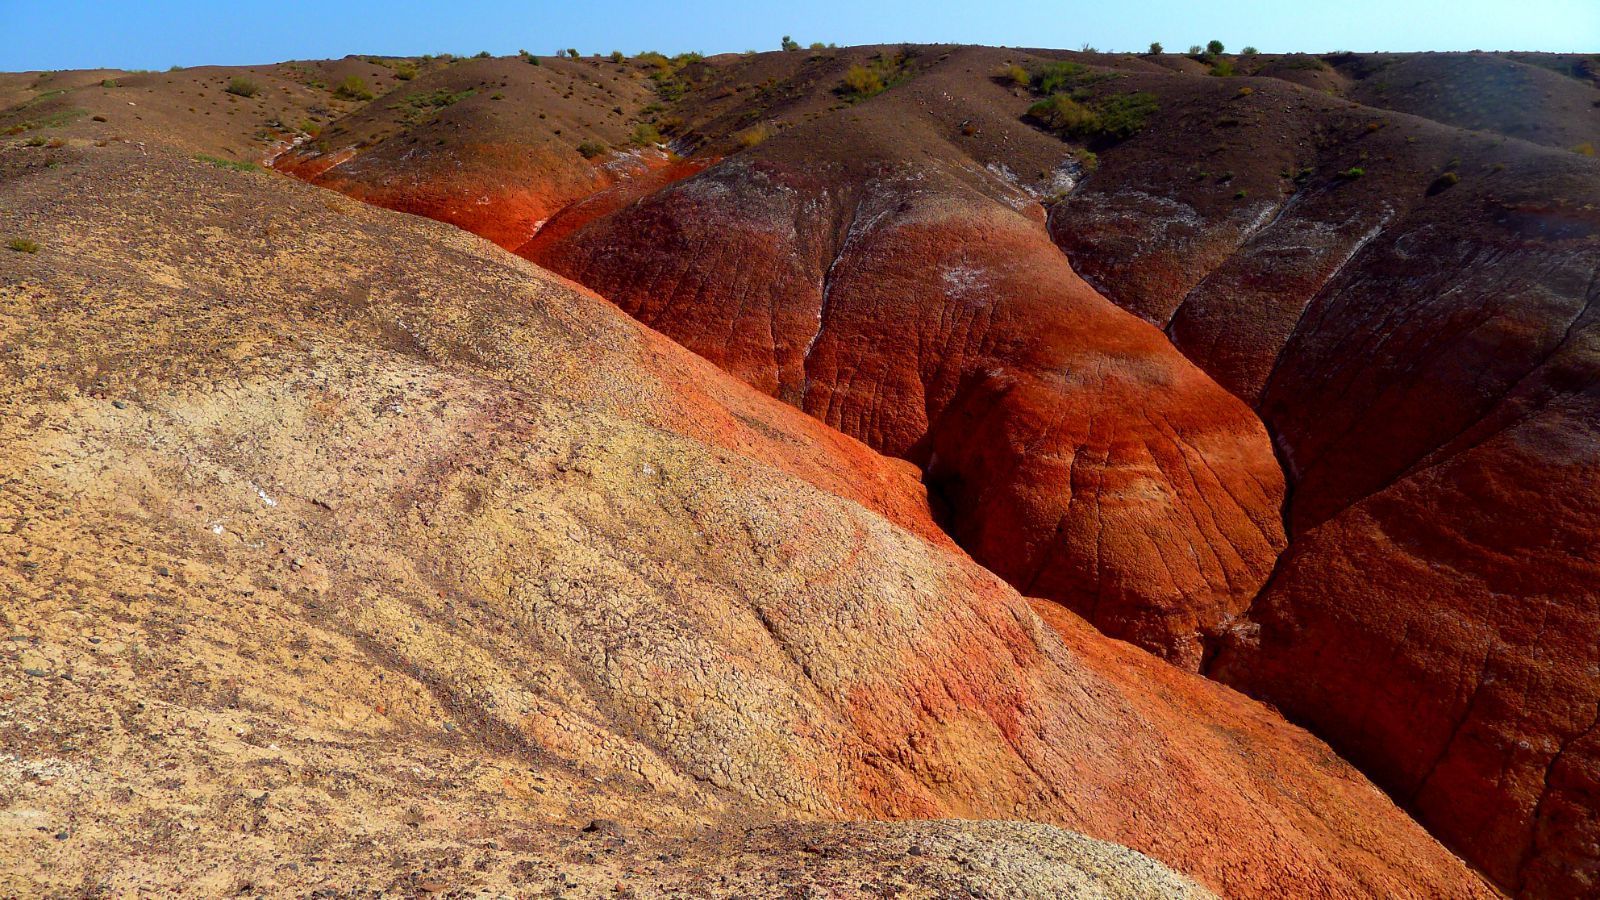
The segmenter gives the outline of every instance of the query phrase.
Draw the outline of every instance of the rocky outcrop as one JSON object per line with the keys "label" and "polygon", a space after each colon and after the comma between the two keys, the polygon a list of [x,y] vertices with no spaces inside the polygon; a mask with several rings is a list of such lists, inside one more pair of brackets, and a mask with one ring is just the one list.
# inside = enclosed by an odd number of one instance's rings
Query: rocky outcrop
{"label": "rocky outcrop", "polygon": [[[560,236],[524,248],[534,259],[600,292],[631,314],[755,386],[890,454],[917,462],[946,509],[949,530],[978,560],[1026,593],[1065,602],[1110,635],[1130,640],[1193,669],[1201,660],[1203,639],[1249,602],[1281,548],[1281,477],[1263,432],[1248,411],[1170,349],[1161,334],[1109,305],[1073,274],[1034,218],[1012,204],[1021,193],[1008,185],[931,167],[866,166],[820,161],[800,166],[761,156],[731,160]],[[788,147],[823,144],[817,137],[794,135]]]}
{"label": "rocky outcrop", "polygon": [[[29,877],[106,887],[171,884],[206,859],[205,885],[351,879],[405,890],[487,883],[567,884],[616,871],[568,860],[585,839],[549,832],[606,819],[663,835],[743,823],[949,816],[1034,819],[1128,845],[1229,896],[1485,895],[1476,878],[1324,746],[1256,703],[1104,637],[1056,606],[1048,628],[1013,590],[965,557],[935,530],[913,471],[730,379],[606,305],[469,236],[264,175],[220,170],[149,148],[83,145],[1,181],[8,232],[32,234],[42,249],[3,256],[6,364],[0,573],[17,602],[5,609],[8,761],[24,778],[0,836]],[[1043,832],[1040,869],[1004,861],[1007,836],[977,828],[951,837],[1002,885],[1080,878]],[[807,837],[831,859],[837,834],[898,843],[907,832],[886,826]],[[1134,880],[1140,890],[1174,883],[1153,869]],[[262,867],[286,851],[298,869]]]}
{"label": "rocky outcrop", "polygon": [[[1268,588],[1224,644],[1212,674],[1278,706],[1327,738],[1500,883],[1527,896],[1582,896],[1594,890],[1595,797],[1583,775],[1600,689],[1593,533],[1600,510],[1595,478],[1596,272],[1600,270],[1599,168],[1577,155],[1465,134],[1409,117],[1385,117],[1254,81],[1256,93],[1243,97],[1213,88],[1106,160],[1096,179],[1054,210],[1051,228],[1081,270],[1104,273],[1109,296],[1167,329],[1175,344],[1230,390],[1255,404],[1273,434],[1290,483],[1291,545]],[[1226,142],[1207,167],[1239,173],[1227,183],[1185,176],[1177,163],[1181,139]],[[1283,177],[1230,198],[1264,144],[1280,148]],[[1111,281],[1109,275],[1155,260],[1171,278]],[[1234,123],[1196,139],[1197,123],[1225,116]]]}

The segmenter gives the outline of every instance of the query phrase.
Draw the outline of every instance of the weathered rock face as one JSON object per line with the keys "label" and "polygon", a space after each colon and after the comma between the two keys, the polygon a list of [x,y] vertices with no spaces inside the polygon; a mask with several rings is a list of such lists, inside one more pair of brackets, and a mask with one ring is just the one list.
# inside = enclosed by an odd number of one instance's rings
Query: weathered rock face
{"label": "weathered rock face", "polygon": [[[459,60],[433,65],[360,110],[342,118],[274,160],[274,167],[373,204],[449,222],[512,250],[524,243],[564,207],[623,181],[669,165],[667,154],[653,147],[634,147],[624,109],[631,115],[655,98],[648,85],[631,66],[607,65],[602,72],[577,61],[543,60],[538,67],[515,58]],[[593,161],[578,151],[588,143]],[[612,146],[629,150],[611,154]]]}
{"label": "weathered rock face", "polygon": [[[416,890],[436,861],[454,884],[550,884],[579,846],[549,828],[604,817],[662,831],[800,818],[1013,817],[1056,823],[1142,850],[1229,896],[1486,896],[1477,879],[1323,745],[1258,704],[1100,635],[1069,612],[1047,605],[1048,628],[1012,589],[956,551],[935,529],[912,471],[741,385],[590,297],[468,236],[263,175],[221,171],[151,148],[83,145],[0,183],[7,232],[32,235],[42,250],[0,258],[6,364],[0,435],[0,574],[17,603],[0,610],[13,641],[0,675],[15,700],[2,727],[13,764],[36,775],[18,788],[28,816],[5,820],[0,836],[30,886],[204,883],[226,889],[267,877],[294,887],[317,873]],[[1078,883],[1054,833],[1042,833],[1048,870],[1006,868],[1007,836],[976,828],[926,839],[994,847],[997,889]],[[1106,890],[1183,890],[1151,869],[1134,880],[1096,873]],[[808,839],[872,851],[888,839],[839,827]],[[265,869],[282,852],[322,859],[295,874]],[[647,838],[641,846],[698,858],[718,852]],[[580,865],[586,881],[618,870]]]}
{"label": "weathered rock face", "polygon": [[522,252],[598,291],[637,317],[751,384],[890,454],[916,461],[947,508],[950,531],[980,561],[1026,593],[1065,602],[1109,634],[1133,641],[1192,669],[1201,662],[1202,638],[1248,604],[1281,548],[1281,476],[1263,432],[1247,410],[1174,352],[1158,332],[1107,304],[1076,276],[1009,185],[933,169],[740,159],[717,166],[552,240],[538,239]]}
{"label": "weathered rock face", "polygon": [[[1269,587],[1224,647],[1211,673],[1275,704],[1331,741],[1501,884],[1530,896],[1581,896],[1594,892],[1599,864],[1590,744],[1600,693],[1600,571],[1592,537],[1600,520],[1600,481],[1596,481],[1597,273],[1600,269],[1600,169],[1582,157],[1341,107],[1258,83],[1254,96],[1186,96],[1184,116],[1165,119],[1106,159],[1096,178],[1053,211],[1052,231],[1082,271],[1113,273],[1160,259],[1166,280],[1105,281],[1109,297],[1168,329],[1176,345],[1232,391],[1254,403],[1272,432],[1291,484],[1291,545]],[[1178,136],[1226,142],[1207,167],[1244,173],[1261,145],[1292,149],[1284,178],[1231,203],[1232,185],[1185,177],[1171,150]],[[1225,114],[1235,124],[1198,138],[1195,130]]]}
{"label": "weathered rock face", "polygon": [[[581,159],[578,139],[626,145],[628,111],[653,99],[641,74],[597,59],[542,67],[492,59],[436,67],[284,158],[297,171],[355,195],[455,222],[584,280],[753,386],[919,466],[949,531],[1014,586],[1061,600],[1103,628],[1194,667],[1206,636],[1221,634],[1208,670],[1310,724],[1506,888],[1530,896],[1586,896],[1600,866],[1592,754],[1597,704],[1594,433],[1597,169],[1582,156],[1461,131],[1414,115],[1567,147],[1597,133],[1593,64],[1577,57],[1410,56],[1254,58],[1262,79],[1211,78],[1195,60],[931,47],[766,55],[697,63],[692,90],[669,111],[691,162],[614,172]],[[945,547],[906,466],[885,468],[863,447],[838,438],[820,458],[787,448],[827,440],[828,429],[768,435],[760,415],[715,411],[740,402],[696,388],[699,369],[667,377],[651,423],[758,459]],[[1063,58],[1101,66],[1084,80],[1092,94],[1151,92],[1160,107],[1137,137],[1099,150],[1100,168],[1087,176],[1060,141],[1020,120],[1035,96],[996,70]],[[215,152],[217,138],[195,143],[195,108],[155,94],[140,108],[154,122],[128,122],[95,77],[2,122],[76,108],[110,112],[111,123],[73,134],[184,135],[189,152]],[[868,101],[842,107],[835,89],[847,66],[892,60],[903,83]],[[1259,590],[1283,537],[1277,514],[1284,487],[1253,417],[1205,376],[1261,415],[1289,480],[1291,547],[1268,588]],[[285,65],[268,69],[286,122],[317,100]],[[416,123],[408,97],[473,94]],[[1195,368],[1102,296],[1164,331]],[[1041,204],[1071,271],[1040,236]],[[753,122],[779,135],[743,152]],[[378,68],[354,58],[330,66],[370,77]],[[226,83],[221,69],[187,83]],[[615,374],[581,389],[612,391]]]}

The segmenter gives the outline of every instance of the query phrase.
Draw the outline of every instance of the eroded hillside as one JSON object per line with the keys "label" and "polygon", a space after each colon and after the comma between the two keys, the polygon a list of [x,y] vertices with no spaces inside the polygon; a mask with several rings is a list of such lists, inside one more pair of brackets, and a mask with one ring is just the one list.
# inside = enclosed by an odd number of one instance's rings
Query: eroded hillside
{"label": "eroded hillside", "polygon": [[[962,47],[872,47],[699,59],[367,59],[106,78],[8,76],[7,229],[40,249],[6,255],[13,407],[19,585],[49,614],[13,621],[50,685],[45,748],[97,714],[67,700],[103,662],[151,653],[147,627],[191,650],[99,675],[132,705],[153,696],[206,727],[183,751],[198,767],[246,717],[360,785],[268,791],[301,814],[417,797],[422,787],[357,769],[365,754],[440,773],[413,814],[371,828],[387,870],[419,858],[397,836],[425,828],[458,884],[466,830],[429,826],[470,810],[477,836],[532,820],[571,857],[574,826],[598,816],[651,832],[607,847],[640,874],[638,849],[782,860],[802,833],[843,841],[804,873],[878,871],[906,830],[1008,859],[1019,826],[795,826],[793,820],[976,818],[1041,821],[1133,847],[1226,896],[1468,896],[1486,889],[1318,740],[1189,668],[1266,699],[1311,728],[1503,888],[1529,896],[1583,896],[1596,876],[1593,721],[1598,702],[1595,403],[1596,162],[1571,148],[1595,134],[1599,94],[1583,59],[1543,56],[1140,57]],[[598,298],[468,237],[258,173],[193,162],[193,153],[260,161],[352,197],[461,226],[597,292]],[[1055,831],[1041,869],[984,869],[999,893],[1070,883],[1098,850]],[[494,841],[484,878],[614,879],[623,863],[556,876],[553,851]],[[257,850],[329,839],[297,818],[259,814]],[[175,693],[157,676],[184,660],[212,660],[184,686],[253,672],[248,687]],[[232,771],[188,776],[189,807],[246,783]],[[950,871],[905,863],[888,869],[935,894]],[[110,761],[64,781],[138,770],[123,737]],[[174,856],[105,877],[184,877]],[[51,594],[74,568],[105,591]],[[1139,890],[1171,890],[1126,854]],[[235,76],[259,81],[253,97],[227,93]],[[688,883],[667,864],[649,890]],[[38,809],[67,802],[40,786]]]}

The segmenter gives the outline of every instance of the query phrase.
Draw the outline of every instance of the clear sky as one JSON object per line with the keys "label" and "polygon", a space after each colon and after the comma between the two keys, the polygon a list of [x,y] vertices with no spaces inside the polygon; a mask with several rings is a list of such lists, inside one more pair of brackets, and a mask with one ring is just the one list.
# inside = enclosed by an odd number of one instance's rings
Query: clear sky
{"label": "clear sky", "polygon": [[1600,0],[1065,0],[987,0],[953,3],[894,0],[683,0],[568,0],[464,0],[428,3],[363,0],[262,0],[248,3],[237,0],[0,0],[0,70],[107,67],[164,69],[172,65],[244,64],[359,54],[512,53],[522,47],[542,55],[573,46],[585,54],[613,51],[715,52],[775,49],[784,33],[803,43],[952,42],[1077,49],[1087,43],[1103,50],[1141,50],[1154,40],[1177,52],[1216,37],[1233,49],[1249,44],[1265,52],[1354,50],[1503,49],[1600,52]]}

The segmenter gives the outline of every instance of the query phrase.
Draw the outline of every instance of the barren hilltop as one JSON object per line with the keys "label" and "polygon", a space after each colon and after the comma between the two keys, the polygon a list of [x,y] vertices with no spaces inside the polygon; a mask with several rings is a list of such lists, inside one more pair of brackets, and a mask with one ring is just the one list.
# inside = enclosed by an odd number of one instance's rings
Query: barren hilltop
{"label": "barren hilltop", "polygon": [[728,897],[1589,897],[1600,888],[1600,56],[1541,54],[1110,53],[896,44],[732,55],[362,57],[242,67],[0,74],[0,828],[0,895],[171,894]]}

